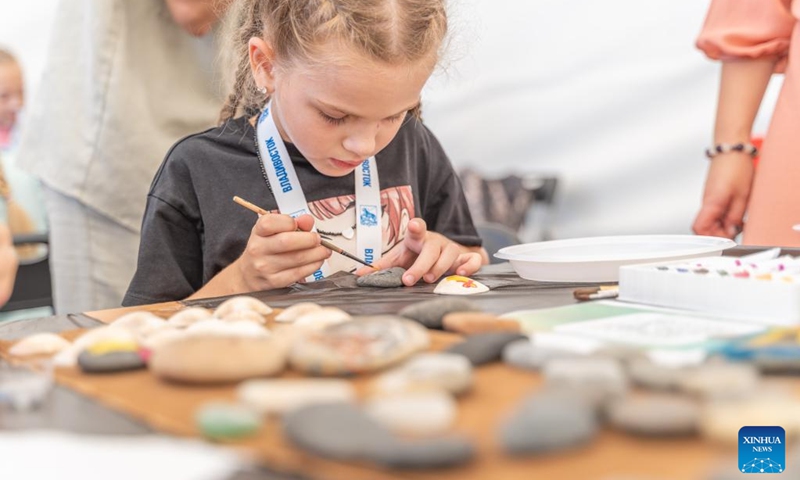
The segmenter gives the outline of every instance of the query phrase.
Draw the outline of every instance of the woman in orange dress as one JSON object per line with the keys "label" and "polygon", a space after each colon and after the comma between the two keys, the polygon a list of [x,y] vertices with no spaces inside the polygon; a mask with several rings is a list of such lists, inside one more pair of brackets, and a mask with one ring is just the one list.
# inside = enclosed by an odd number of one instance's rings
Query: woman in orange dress
{"label": "woman in orange dress", "polygon": [[[733,237],[743,228],[743,244],[755,245],[800,246],[800,30],[800,0],[712,0],[704,26],[696,45],[711,58],[722,60],[722,71],[713,145],[728,145],[711,159],[701,208],[692,227],[697,234]],[[771,75],[776,72],[785,72],[785,79],[760,156],[757,172],[748,151],[752,125]],[[731,145],[743,145],[745,149],[731,150]]]}

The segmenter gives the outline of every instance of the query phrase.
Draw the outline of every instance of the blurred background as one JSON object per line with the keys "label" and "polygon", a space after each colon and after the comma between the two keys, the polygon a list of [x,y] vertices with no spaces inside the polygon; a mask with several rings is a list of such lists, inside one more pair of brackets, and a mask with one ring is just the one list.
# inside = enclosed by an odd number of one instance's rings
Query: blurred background
{"label": "blurred background", "polygon": [[[528,210],[518,232],[523,241],[614,234],[657,233],[687,233],[699,206],[707,163],[702,151],[711,142],[719,64],[708,60],[693,46],[709,2],[704,0],[529,0],[451,0],[452,39],[442,67],[424,93],[424,119],[441,141],[458,170],[469,168],[485,178],[494,179],[512,175],[533,177],[527,186],[537,188],[543,178],[554,178],[558,183]],[[17,55],[24,68],[28,103],[41,86],[40,82],[56,0],[36,0],[32,2],[4,2],[0,19],[0,43]],[[780,80],[775,76],[753,131],[765,132]]]}

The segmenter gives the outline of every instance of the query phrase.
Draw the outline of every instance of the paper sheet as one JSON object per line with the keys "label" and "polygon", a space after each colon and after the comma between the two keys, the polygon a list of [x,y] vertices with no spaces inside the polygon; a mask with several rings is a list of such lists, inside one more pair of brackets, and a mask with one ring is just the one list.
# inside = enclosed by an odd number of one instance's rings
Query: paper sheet
{"label": "paper sheet", "polygon": [[0,466],[3,472],[10,474],[7,478],[42,479],[57,479],[106,480],[110,478],[117,480],[166,479],[175,480],[214,480],[227,478],[247,465],[232,451],[201,442],[153,435],[141,436],[99,436],[79,435],[55,431],[38,430],[34,431],[0,431]]}

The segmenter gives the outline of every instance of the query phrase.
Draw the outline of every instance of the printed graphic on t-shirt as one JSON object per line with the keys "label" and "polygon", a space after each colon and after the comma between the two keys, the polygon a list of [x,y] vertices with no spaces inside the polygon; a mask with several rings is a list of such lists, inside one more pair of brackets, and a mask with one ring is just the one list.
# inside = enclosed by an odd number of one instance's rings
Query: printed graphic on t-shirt
{"label": "printed graphic on t-shirt", "polygon": [[[357,227],[356,203],[355,196],[351,194],[314,201],[308,203],[309,210],[316,220],[317,231],[324,238],[351,253],[357,254],[357,245],[356,241]],[[382,189],[380,195],[381,202],[382,250],[384,255],[403,240],[406,234],[408,223],[414,216],[414,201],[410,185]],[[342,271],[353,272],[361,265],[341,255],[334,254],[329,259],[331,273]],[[369,219],[377,222],[376,212],[369,212]],[[362,212],[362,217],[366,214]]]}

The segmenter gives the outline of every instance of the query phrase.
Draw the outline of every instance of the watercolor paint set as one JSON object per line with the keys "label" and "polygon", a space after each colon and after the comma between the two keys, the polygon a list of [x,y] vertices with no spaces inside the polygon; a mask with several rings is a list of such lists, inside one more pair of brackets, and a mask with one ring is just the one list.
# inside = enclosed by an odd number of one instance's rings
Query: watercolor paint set
{"label": "watercolor paint set", "polygon": [[743,257],[709,257],[670,262],[625,266],[620,268],[619,288],[619,300],[624,301],[708,313],[730,318],[757,321],[773,325],[800,325],[800,257],[778,256],[779,250],[775,249]]}

